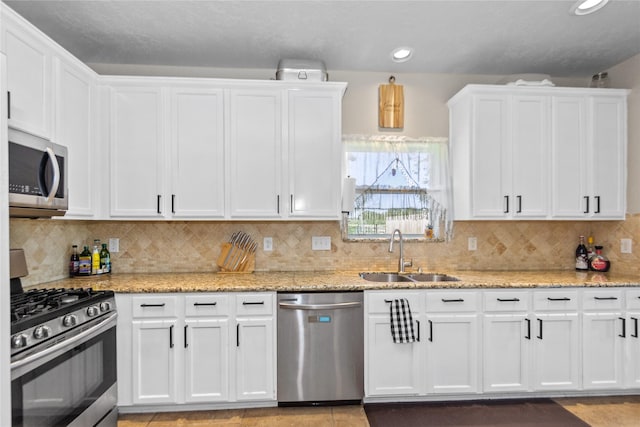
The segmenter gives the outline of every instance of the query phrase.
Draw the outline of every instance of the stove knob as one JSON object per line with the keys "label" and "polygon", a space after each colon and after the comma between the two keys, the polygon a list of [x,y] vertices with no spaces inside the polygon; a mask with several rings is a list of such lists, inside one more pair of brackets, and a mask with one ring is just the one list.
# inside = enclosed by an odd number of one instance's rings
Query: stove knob
{"label": "stove knob", "polygon": [[77,316],[73,314],[69,314],[71,315],[65,315],[62,322],[64,327],[71,327],[76,325],[78,320]]}
{"label": "stove knob", "polygon": [[43,325],[35,328],[33,334],[34,338],[38,339],[42,339],[47,338],[51,335],[51,329],[47,326]]}
{"label": "stove knob", "polygon": [[15,349],[24,347],[27,343],[27,336],[23,334],[16,334],[18,335],[14,335],[11,339],[11,347]]}
{"label": "stove knob", "polygon": [[102,312],[108,312],[111,308],[111,306],[109,302],[103,302],[99,305],[101,313]]}
{"label": "stove knob", "polygon": [[93,317],[98,315],[99,313],[99,308],[96,306],[89,306],[87,309],[87,314],[89,317]]}

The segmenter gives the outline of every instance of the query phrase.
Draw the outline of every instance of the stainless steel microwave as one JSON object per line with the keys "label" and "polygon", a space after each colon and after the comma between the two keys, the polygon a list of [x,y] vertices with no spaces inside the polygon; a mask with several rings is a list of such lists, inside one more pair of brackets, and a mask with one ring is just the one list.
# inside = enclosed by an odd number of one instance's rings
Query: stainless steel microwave
{"label": "stainless steel microwave", "polygon": [[68,162],[67,148],[44,139],[10,128],[8,132],[9,148],[9,216],[30,218],[60,216],[65,214],[68,208],[68,188],[67,184]]}

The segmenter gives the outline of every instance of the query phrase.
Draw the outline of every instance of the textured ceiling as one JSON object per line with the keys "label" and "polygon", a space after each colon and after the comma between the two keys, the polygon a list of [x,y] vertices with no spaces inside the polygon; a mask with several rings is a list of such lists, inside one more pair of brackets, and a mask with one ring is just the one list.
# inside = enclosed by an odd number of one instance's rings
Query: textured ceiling
{"label": "textured ceiling", "polygon": [[[8,5],[86,63],[197,66],[231,68],[276,68],[280,58],[322,59],[329,70],[357,70],[395,72],[497,74],[541,73],[556,76],[586,76],[606,69],[640,53],[640,0],[613,0],[597,13],[579,17],[568,13],[575,0],[443,1],[430,0],[396,1],[295,1],[7,1]],[[400,64],[391,62],[390,52],[398,46],[411,46],[416,50],[411,61]]]}

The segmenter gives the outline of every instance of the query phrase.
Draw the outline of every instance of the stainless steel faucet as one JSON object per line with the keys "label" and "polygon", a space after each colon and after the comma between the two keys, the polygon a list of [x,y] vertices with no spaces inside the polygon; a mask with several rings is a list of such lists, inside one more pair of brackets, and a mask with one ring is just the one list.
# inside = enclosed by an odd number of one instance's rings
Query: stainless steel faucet
{"label": "stainless steel faucet", "polygon": [[409,267],[412,266],[412,260],[408,261],[404,261],[403,241],[403,237],[401,232],[399,229],[395,229],[391,235],[390,239],[389,252],[393,252],[393,248],[394,238],[397,233],[399,237],[400,248],[399,252],[398,273],[405,273],[405,267]]}

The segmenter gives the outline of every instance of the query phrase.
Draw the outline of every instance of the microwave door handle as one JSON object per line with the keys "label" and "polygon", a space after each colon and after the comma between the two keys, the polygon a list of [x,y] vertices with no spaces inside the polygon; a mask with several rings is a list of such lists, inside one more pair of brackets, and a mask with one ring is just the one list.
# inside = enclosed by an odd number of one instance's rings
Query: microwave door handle
{"label": "microwave door handle", "polygon": [[[53,182],[50,190],[48,194],[46,199],[47,203],[51,203],[54,199],[59,187],[60,181],[60,171],[58,162],[54,152],[50,147],[46,147],[46,153],[48,156],[53,168]],[[41,171],[41,174],[44,175],[44,166]]]}

